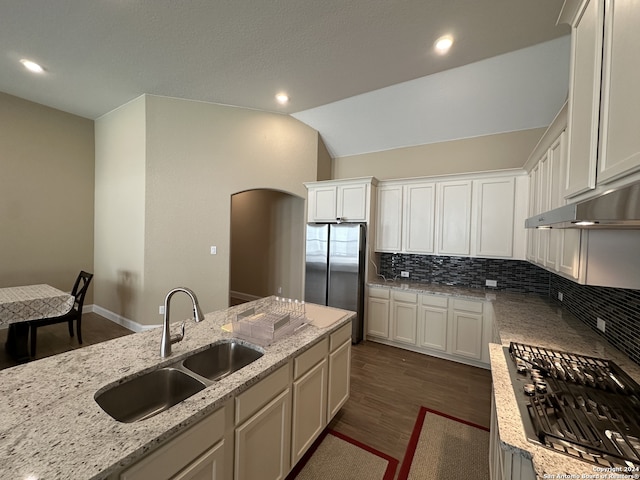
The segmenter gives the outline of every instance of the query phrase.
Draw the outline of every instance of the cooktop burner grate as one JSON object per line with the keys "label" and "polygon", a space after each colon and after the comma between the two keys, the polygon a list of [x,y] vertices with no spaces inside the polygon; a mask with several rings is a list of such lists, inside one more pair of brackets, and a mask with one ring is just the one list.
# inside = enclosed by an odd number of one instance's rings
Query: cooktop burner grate
{"label": "cooktop burner grate", "polygon": [[521,374],[529,374],[536,388],[525,389],[529,394],[526,406],[537,440],[546,447],[605,467],[640,466],[640,386],[612,361],[533,346],[512,343],[508,351]]}

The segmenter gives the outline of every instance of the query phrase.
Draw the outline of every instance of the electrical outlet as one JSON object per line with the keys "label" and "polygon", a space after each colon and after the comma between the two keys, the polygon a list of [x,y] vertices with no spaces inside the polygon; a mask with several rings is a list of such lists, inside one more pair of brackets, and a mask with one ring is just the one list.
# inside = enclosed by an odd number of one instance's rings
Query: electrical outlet
{"label": "electrical outlet", "polygon": [[562,292],[558,292],[558,293],[557,297],[560,302],[564,301],[563,300],[563,294]]}
{"label": "electrical outlet", "polygon": [[401,277],[405,278],[409,278],[410,274],[409,272],[405,271],[401,271]]}
{"label": "electrical outlet", "polygon": [[597,318],[597,328],[604,333],[605,331],[606,323],[603,319],[599,318]]}
{"label": "electrical outlet", "polygon": [[485,283],[486,286],[489,287],[497,287],[497,280],[491,280],[487,279]]}
{"label": "electrical outlet", "polygon": [[160,305],[159,308],[159,314],[162,315],[165,313],[165,309],[163,305]]}
{"label": "electrical outlet", "polygon": [[282,294],[282,288],[280,285],[277,289],[277,293],[280,294]]}
{"label": "electrical outlet", "polygon": [[210,249],[210,254],[212,255],[216,255],[217,253],[217,247],[215,246],[211,246]]}

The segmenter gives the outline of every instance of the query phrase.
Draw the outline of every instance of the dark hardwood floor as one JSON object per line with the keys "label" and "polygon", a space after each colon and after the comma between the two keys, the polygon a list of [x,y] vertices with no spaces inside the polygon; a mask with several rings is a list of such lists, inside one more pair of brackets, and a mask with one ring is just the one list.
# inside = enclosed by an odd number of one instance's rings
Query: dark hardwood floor
{"label": "dark hardwood floor", "polygon": [[491,375],[490,371],[371,342],[365,342],[352,347],[351,397],[330,424],[331,428],[402,461],[421,405],[488,428],[490,423]]}
{"label": "dark hardwood floor", "polygon": [[[94,344],[133,333],[132,331],[113,322],[95,313],[85,313],[82,317],[82,329],[83,345],[79,344],[76,336],[70,337],[66,323],[37,328],[37,337],[36,360],[60,353]],[[6,353],[4,346],[6,341],[8,329],[1,329],[0,334],[0,369],[8,368],[19,364]]]}
{"label": "dark hardwood floor", "polygon": [[[372,342],[365,342],[352,347],[352,371],[350,399],[332,421],[331,428],[379,450],[402,461],[420,406],[426,407],[487,427],[490,423],[491,374],[489,370],[472,367]],[[79,345],[76,338],[69,337],[66,323],[38,328],[37,359],[126,335],[133,332],[94,313],[83,314],[83,345]],[[1,348],[0,353],[0,370],[16,365]],[[0,342],[5,343],[7,330],[0,330]]]}

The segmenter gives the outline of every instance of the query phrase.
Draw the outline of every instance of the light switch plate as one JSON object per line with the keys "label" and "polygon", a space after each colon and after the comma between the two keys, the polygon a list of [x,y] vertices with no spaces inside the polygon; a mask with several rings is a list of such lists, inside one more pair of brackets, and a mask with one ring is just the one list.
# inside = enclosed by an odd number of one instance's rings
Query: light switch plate
{"label": "light switch plate", "polygon": [[487,287],[497,287],[497,280],[491,280],[487,279],[485,284],[486,284]]}
{"label": "light switch plate", "polygon": [[605,331],[606,324],[604,320],[600,318],[597,318],[597,328],[604,333]]}
{"label": "light switch plate", "polygon": [[216,255],[217,253],[217,247],[215,246],[211,246],[210,249],[210,254],[212,255]]}

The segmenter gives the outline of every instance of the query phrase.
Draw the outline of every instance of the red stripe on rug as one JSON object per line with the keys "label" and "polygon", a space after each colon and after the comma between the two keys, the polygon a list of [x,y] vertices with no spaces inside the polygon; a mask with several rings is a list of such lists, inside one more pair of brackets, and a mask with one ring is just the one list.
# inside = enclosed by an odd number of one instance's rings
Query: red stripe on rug
{"label": "red stripe on rug", "polygon": [[334,430],[329,429],[325,429],[307,451],[299,462],[295,466],[286,478],[286,480],[294,480],[312,456],[315,451],[322,442],[325,437],[330,434],[342,440],[352,444],[387,461],[388,464],[382,480],[393,480],[399,464],[398,460],[376,449]]}
{"label": "red stripe on rug", "polygon": [[400,468],[398,476],[398,480],[407,480],[413,459],[418,443],[427,412],[438,415],[488,432],[488,428],[441,412],[421,406],[417,418]]}

